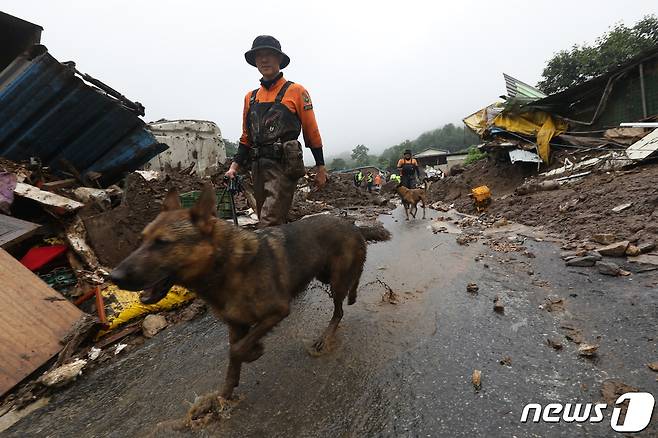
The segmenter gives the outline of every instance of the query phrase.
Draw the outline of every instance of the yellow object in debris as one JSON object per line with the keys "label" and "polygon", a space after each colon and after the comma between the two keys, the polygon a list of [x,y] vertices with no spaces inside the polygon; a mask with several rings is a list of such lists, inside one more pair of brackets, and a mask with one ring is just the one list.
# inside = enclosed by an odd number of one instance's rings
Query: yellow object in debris
{"label": "yellow object in debris", "polygon": [[520,114],[501,114],[496,117],[493,122],[494,126],[501,128],[514,133],[537,137],[538,153],[544,162],[548,163],[550,151],[550,147],[549,143],[552,138],[565,132],[567,128],[567,124],[564,120],[558,119],[553,119],[550,114],[542,111],[533,111]]}
{"label": "yellow object in debris", "polygon": [[196,295],[187,289],[179,286],[173,286],[165,297],[157,303],[148,305],[141,303],[139,297],[141,293],[123,290],[112,284],[103,290],[102,294],[106,305],[106,312],[109,325],[107,329],[99,333],[99,337],[127,322],[147,314],[159,312],[175,308],[193,299]]}
{"label": "yellow object in debris", "polygon": [[485,185],[484,185],[472,189],[471,192],[472,196],[475,200],[477,202],[483,202],[490,198],[491,196],[491,192],[489,188]]}
{"label": "yellow object in debris", "polygon": [[491,192],[489,188],[485,185],[474,188],[470,190],[472,191],[470,195],[474,200],[476,208],[479,211],[483,210],[491,201]]}
{"label": "yellow object in debris", "polygon": [[52,238],[47,238],[43,239],[43,242],[49,245],[65,245],[66,243],[64,240],[58,237],[50,237]]}

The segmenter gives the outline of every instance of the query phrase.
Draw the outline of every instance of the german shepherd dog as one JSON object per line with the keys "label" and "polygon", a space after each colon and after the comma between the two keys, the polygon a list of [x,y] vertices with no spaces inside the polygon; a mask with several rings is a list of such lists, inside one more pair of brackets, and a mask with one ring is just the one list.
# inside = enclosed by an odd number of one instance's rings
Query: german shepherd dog
{"label": "german shepherd dog", "polygon": [[416,219],[417,209],[417,205],[420,201],[423,209],[423,215],[422,219],[426,219],[426,194],[428,181],[424,189],[417,188],[415,189],[410,189],[402,185],[397,186],[396,191],[400,197],[405,210],[406,220],[409,220],[410,211],[413,218]]}
{"label": "german shepherd dog", "polygon": [[209,304],[229,327],[230,352],[228,369],[220,395],[229,400],[238,385],[242,363],[256,361],[265,352],[260,339],[289,314],[292,299],[303,291],[314,278],[330,286],[335,310],[328,326],[312,347],[320,353],[333,336],[343,315],[342,304],[346,296],[348,305],[354,305],[366,255],[366,240],[381,241],[390,238],[389,232],[381,227],[358,227],[343,218],[321,215],[300,220],[294,223],[268,228],[254,232],[236,227],[216,218],[215,191],[209,183],[204,187],[197,203],[191,209],[182,209],[177,192],[169,192],[163,203],[163,211],[142,231],[143,243],[111,273],[111,280],[123,289],[141,291],[140,300],[147,304],[158,302],[167,294],[172,285],[177,284],[194,291]]}

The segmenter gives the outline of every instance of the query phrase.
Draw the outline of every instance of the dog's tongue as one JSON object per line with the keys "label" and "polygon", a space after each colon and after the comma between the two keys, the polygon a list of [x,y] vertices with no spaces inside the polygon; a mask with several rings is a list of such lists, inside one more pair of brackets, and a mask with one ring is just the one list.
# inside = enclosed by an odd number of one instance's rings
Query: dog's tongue
{"label": "dog's tongue", "polygon": [[150,287],[144,289],[140,295],[140,301],[144,304],[152,304],[157,302],[164,298],[172,287],[174,283],[173,279],[168,278],[164,278],[157,283]]}

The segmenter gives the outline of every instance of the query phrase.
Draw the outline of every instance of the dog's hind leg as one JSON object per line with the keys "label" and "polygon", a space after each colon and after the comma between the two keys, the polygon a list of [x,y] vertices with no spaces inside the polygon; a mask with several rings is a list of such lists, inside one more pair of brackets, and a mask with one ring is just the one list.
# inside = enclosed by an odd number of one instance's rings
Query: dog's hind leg
{"label": "dog's hind leg", "polygon": [[349,289],[348,295],[348,299],[347,304],[352,306],[356,301],[357,295],[357,291],[362,273],[366,255],[366,251],[364,247],[362,250],[357,252],[357,256],[355,261],[352,265],[352,283]]}
{"label": "dog's hind leg", "polygon": [[338,327],[339,323],[342,318],[343,314],[342,304],[346,294],[342,294],[340,297],[335,295],[333,300],[334,302],[334,310],[333,315],[328,326],[324,331],[321,337],[313,343],[313,349],[315,353],[322,353],[329,344],[333,337]]}
{"label": "dog's hind leg", "polygon": [[350,275],[351,266],[354,260],[351,258],[347,259],[341,256],[331,267],[332,272],[331,279],[331,292],[333,297],[334,307],[334,311],[331,319],[327,327],[320,338],[313,344],[313,348],[316,353],[322,353],[329,344],[333,337],[343,316],[343,310],[342,305],[345,298],[353,285],[352,282],[353,275]]}

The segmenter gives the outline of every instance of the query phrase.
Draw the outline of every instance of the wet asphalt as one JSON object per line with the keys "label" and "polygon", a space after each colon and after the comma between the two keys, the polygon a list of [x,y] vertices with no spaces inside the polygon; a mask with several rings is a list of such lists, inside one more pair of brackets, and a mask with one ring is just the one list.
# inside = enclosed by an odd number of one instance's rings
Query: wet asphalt
{"label": "wet asphalt", "polygon": [[[31,437],[221,436],[232,437],[472,437],[621,436],[610,428],[610,406],[602,423],[520,423],[522,408],[528,403],[600,403],[602,382],[613,378],[658,396],[658,376],[645,365],[658,359],[658,275],[656,271],[615,278],[602,276],[592,268],[566,268],[559,258],[559,244],[527,238],[525,245],[536,257],[493,251],[479,241],[460,247],[452,234],[434,234],[428,229],[429,219],[406,222],[400,209],[382,219],[393,235],[392,241],[370,245],[356,305],[347,306],[333,350],[320,357],[311,357],[306,349],[329,321],[333,304],[324,289],[316,283],[295,302],[292,313],[265,339],[265,353],[258,361],[244,366],[240,385],[235,392],[241,399],[224,419],[197,430],[175,430],[174,423],[185,415],[194,398],[219,389],[227,362],[227,330],[211,313],[190,322],[176,324],[105,365],[82,376],[74,385],[53,395],[48,405],[20,420],[0,437]],[[578,356],[577,345],[565,339],[564,324],[579,328],[586,341],[601,345],[594,360]],[[550,312],[540,307],[552,294],[564,298],[565,310]],[[658,413],[654,412],[651,425],[636,437],[658,435]],[[381,300],[386,290],[378,279],[396,291],[397,305]],[[474,369],[482,370],[482,388],[476,392],[470,380]],[[560,339],[565,347],[558,352],[545,344],[548,337]],[[493,311],[493,299],[498,293],[505,307],[503,315]],[[466,284],[473,282],[480,286],[477,294],[466,293]],[[512,365],[499,364],[507,355]]]}

